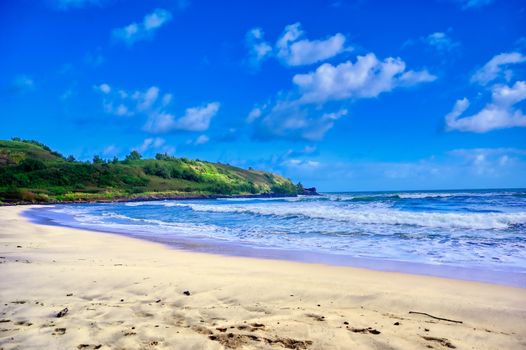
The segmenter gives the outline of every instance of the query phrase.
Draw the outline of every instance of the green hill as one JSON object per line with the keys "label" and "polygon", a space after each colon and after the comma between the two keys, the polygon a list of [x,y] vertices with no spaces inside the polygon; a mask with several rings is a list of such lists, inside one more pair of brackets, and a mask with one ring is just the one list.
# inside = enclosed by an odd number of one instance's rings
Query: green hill
{"label": "green hill", "polygon": [[298,191],[302,191],[301,185],[296,186],[290,180],[278,175],[263,171],[247,170],[225,164],[171,157],[165,154],[157,154],[155,159],[141,159],[141,155],[134,151],[123,160],[104,161],[95,155],[93,162],[79,162],[70,157],[66,158],[39,142],[15,138],[10,141],[0,141],[0,202],[7,203],[36,202],[59,202],[117,200],[147,198],[174,198],[241,195],[296,195]]}

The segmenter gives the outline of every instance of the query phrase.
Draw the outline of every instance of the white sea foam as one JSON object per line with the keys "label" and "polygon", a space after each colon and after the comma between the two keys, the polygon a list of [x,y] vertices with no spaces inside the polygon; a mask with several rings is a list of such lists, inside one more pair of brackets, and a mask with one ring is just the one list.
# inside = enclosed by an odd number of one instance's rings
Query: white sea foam
{"label": "white sea foam", "polygon": [[225,213],[243,213],[272,216],[302,216],[310,218],[336,220],[364,224],[409,225],[431,227],[475,229],[505,229],[512,225],[526,224],[526,212],[504,213],[453,213],[431,212],[414,212],[404,211],[388,208],[381,208],[377,209],[369,208],[367,210],[351,209],[320,205],[304,205],[300,206],[290,205],[285,206],[271,205],[212,205],[188,203],[178,203],[177,206],[188,207],[195,211]]}

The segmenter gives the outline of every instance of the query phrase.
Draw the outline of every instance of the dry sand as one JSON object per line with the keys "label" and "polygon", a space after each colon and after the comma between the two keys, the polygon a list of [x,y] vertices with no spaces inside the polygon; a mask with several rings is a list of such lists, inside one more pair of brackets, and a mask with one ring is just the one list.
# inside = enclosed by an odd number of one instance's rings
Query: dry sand
{"label": "dry sand", "polygon": [[[526,348],[526,289],[445,279],[351,268],[223,256],[177,251],[161,245],[117,235],[33,224],[19,214],[28,207],[1,207],[0,215],[0,349],[219,349],[223,348],[292,349],[517,349]],[[409,311],[416,311],[461,322],[441,320]],[[62,318],[56,315],[65,307],[68,311]]]}

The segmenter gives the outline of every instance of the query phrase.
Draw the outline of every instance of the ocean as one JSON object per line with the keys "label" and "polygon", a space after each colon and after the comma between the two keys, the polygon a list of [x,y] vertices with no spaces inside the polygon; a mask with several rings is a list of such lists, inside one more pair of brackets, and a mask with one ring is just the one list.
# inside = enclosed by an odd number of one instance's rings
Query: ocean
{"label": "ocean", "polygon": [[405,272],[505,284],[526,287],[526,190],[467,190],[461,191],[354,192],[326,193],[319,196],[304,196],[285,198],[239,198],[196,200],[170,200],[116,203],[57,205],[29,210],[28,215],[39,222],[121,234],[163,243],[176,248],[203,252],[371,268],[380,270]]}

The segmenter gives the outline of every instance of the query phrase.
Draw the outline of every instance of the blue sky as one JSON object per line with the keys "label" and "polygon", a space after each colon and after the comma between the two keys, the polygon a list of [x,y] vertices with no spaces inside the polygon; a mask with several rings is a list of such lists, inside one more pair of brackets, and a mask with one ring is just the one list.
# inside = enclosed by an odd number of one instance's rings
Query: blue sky
{"label": "blue sky", "polygon": [[135,148],[147,157],[159,152],[274,171],[325,191],[526,187],[526,5],[523,1],[483,0],[377,1],[370,0],[300,1],[102,0],[7,0],[0,3],[0,138],[7,139],[15,136],[40,140],[58,151],[85,160],[97,154],[105,158],[122,157]]}

